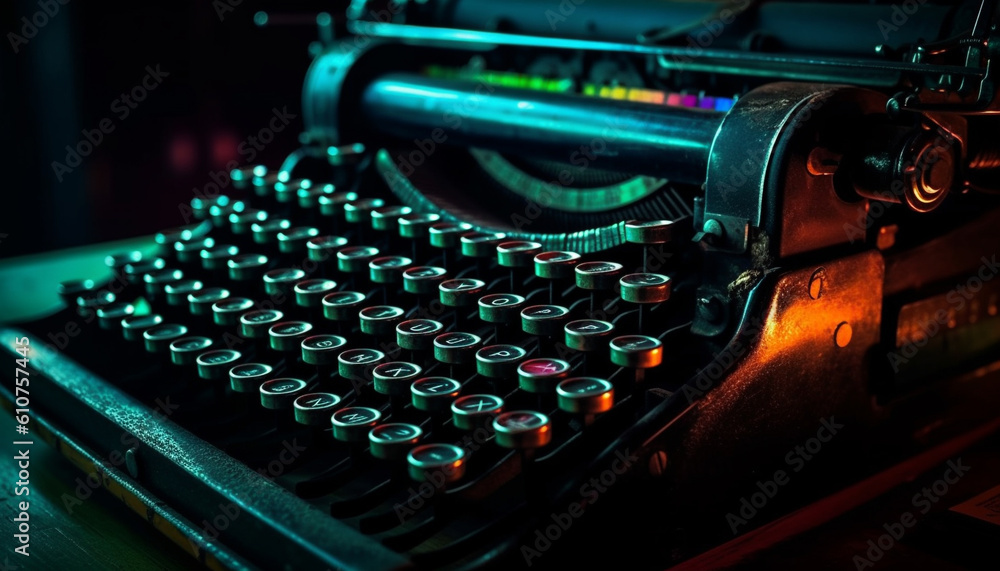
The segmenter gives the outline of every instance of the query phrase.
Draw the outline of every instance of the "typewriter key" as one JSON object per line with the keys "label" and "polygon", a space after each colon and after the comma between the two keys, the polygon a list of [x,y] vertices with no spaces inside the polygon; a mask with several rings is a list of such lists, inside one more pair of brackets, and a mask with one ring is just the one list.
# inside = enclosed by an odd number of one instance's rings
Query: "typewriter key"
{"label": "typewriter key", "polygon": [[253,301],[247,298],[237,297],[226,297],[228,298],[212,303],[213,321],[218,325],[231,327],[240,324],[239,317],[253,307]]}
{"label": "typewriter key", "polygon": [[502,412],[504,405],[503,399],[494,395],[478,394],[459,397],[451,405],[453,423],[458,428],[464,430],[475,430],[486,425]]}
{"label": "typewriter key", "polygon": [[641,382],[642,378],[641,370],[655,367],[661,364],[663,355],[663,344],[657,338],[641,335],[627,335],[614,338],[610,343],[611,353],[611,362],[619,366],[636,369],[636,380]]}
{"label": "typewriter key", "polygon": [[398,220],[402,217],[412,213],[412,209],[408,206],[396,205],[377,207],[371,211],[371,222],[373,229],[381,231],[395,231],[398,226]]}
{"label": "typewriter key", "polygon": [[453,307],[468,307],[474,305],[477,299],[485,292],[486,284],[480,280],[469,278],[462,278],[443,281],[439,285],[439,300],[442,305]]}
{"label": "typewriter key", "polygon": [[549,358],[536,358],[521,362],[517,369],[520,389],[537,394],[549,394],[554,393],[559,382],[567,378],[571,369],[570,364],[565,360]]}
{"label": "typewriter key", "polygon": [[376,426],[382,415],[378,410],[366,407],[347,407],[334,412],[330,419],[332,424],[334,438],[343,442],[358,443],[367,441],[370,430]]}
{"label": "typewriter key", "polygon": [[574,269],[580,259],[580,254],[574,252],[564,251],[549,251],[539,253],[533,258],[535,274],[540,278],[552,280],[561,279],[567,279],[573,277],[574,273]]}
{"label": "typewriter key", "polygon": [[174,243],[173,247],[178,261],[185,263],[193,263],[198,261],[202,249],[211,248],[216,244],[214,238],[208,236],[197,238],[192,238],[188,240],[181,240]]}
{"label": "typewriter key", "polygon": [[343,248],[337,252],[338,269],[343,272],[348,273],[359,273],[368,271],[369,263],[379,255],[379,250],[371,246],[354,246]]}
{"label": "typewriter key", "polygon": [[198,355],[211,347],[213,343],[211,339],[201,336],[193,336],[189,337],[183,337],[170,342],[169,347],[171,354],[171,360],[174,364],[181,365],[190,365],[195,363]]}
{"label": "typewriter key", "polygon": [[135,308],[131,303],[123,302],[116,302],[97,308],[95,312],[98,319],[99,326],[103,329],[109,330],[120,326],[123,319],[133,315]]}
{"label": "typewriter key", "polygon": [[366,299],[363,293],[352,291],[341,291],[326,295],[322,300],[324,315],[327,319],[344,322],[353,320],[357,314]]}
{"label": "typewriter key", "polygon": [[432,349],[433,347],[434,338],[442,332],[444,328],[443,324],[435,320],[423,319],[411,319],[399,323],[396,327],[396,333],[397,343],[402,349],[413,351],[420,351]]}
{"label": "typewriter key", "polygon": [[547,416],[538,412],[521,410],[502,413],[492,422],[496,437],[497,444],[505,448],[516,449],[529,449],[540,448],[550,443],[552,435],[551,424]]}
{"label": "typewriter key", "polygon": [[527,352],[519,346],[501,344],[483,347],[476,352],[477,372],[485,377],[494,378],[511,378],[515,375],[519,362],[526,357]]}
{"label": "typewriter key", "polygon": [[478,258],[490,258],[495,254],[497,246],[506,238],[506,234],[501,232],[471,232],[461,236],[460,239],[462,254],[469,257]]}
{"label": "typewriter key", "polygon": [[561,333],[565,324],[568,320],[569,310],[563,306],[553,305],[537,305],[524,308],[521,312],[522,331],[531,335],[546,336],[553,336]]}
{"label": "typewriter key", "polygon": [[478,303],[480,319],[486,322],[498,324],[507,324],[515,322],[518,318],[526,302],[525,298],[519,295],[506,293],[499,294],[490,294],[479,298]]}
{"label": "typewriter key", "polygon": [[385,206],[384,200],[377,198],[361,198],[348,202],[343,205],[343,209],[346,220],[351,223],[358,224],[367,224],[373,210]]}
{"label": "typewriter key", "polygon": [[337,363],[337,357],[340,351],[347,343],[346,339],[337,335],[323,334],[305,338],[301,342],[302,358],[305,363],[313,365],[331,365]]}
{"label": "typewriter key", "polygon": [[310,239],[307,243],[308,259],[319,262],[325,261],[335,256],[337,252],[348,244],[348,240],[340,236],[329,235],[325,236],[321,236]]}
{"label": "typewriter key", "polygon": [[263,382],[259,388],[261,403],[264,408],[275,410],[291,408],[296,398],[304,394],[307,387],[306,381],[294,378],[279,378]]}
{"label": "typewriter key", "polygon": [[343,207],[346,203],[355,201],[359,198],[356,192],[350,191],[346,192],[335,192],[331,194],[318,197],[317,201],[322,215],[332,217],[336,220],[343,211]]}
{"label": "typewriter key", "polygon": [[670,242],[672,239],[674,222],[667,220],[658,220],[646,221],[632,220],[625,222],[625,238],[627,242],[638,244],[658,244]]}
{"label": "typewriter key", "polygon": [[455,365],[463,364],[472,362],[476,351],[482,343],[482,339],[476,335],[464,332],[448,332],[436,336],[433,342],[435,359],[443,363]]}
{"label": "typewriter key", "polygon": [[614,329],[614,325],[610,322],[591,319],[570,321],[564,326],[565,336],[565,344],[572,349],[585,352],[601,349],[606,346]]}
{"label": "typewriter key", "polygon": [[311,209],[317,206],[319,198],[323,196],[330,196],[337,192],[333,184],[326,184],[325,185],[307,186],[300,186],[295,193],[299,207],[305,209]]}
{"label": "typewriter key", "polygon": [[216,244],[215,246],[201,250],[199,254],[202,266],[207,271],[214,271],[228,268],[228,262],[239,254],[239,249],[236,245]]}
{"label": "typewriter key", "polygon": [[436,248],[445,249],[455,248],[459,245],[461,236],[473,229],[470,223],[458,222],[440,222],[430,226],[428,233],[431,245]]}
{"label": "typewriter key", "polygon": [[298,195],[299,190],[312,188],[312,181],[309,179],[297,179],[285,182],[279,181],[274,185],[274,194],[276,202],[280,204],[285,204],[293,201]]}
{"label": "typewriter key", "polygon": [[418,365],[413,363],[397,361],[393,362],[382,363],[375,367],[372,374],[375,392],[395,397],[405,397],[409,395],[412,383],[421,376],[422,368]]}
{"label": "typewriter key", "polygon": [[560,409],[570,413],[590,415],[607,411],[612,408],[614,401],[614,388],[611,383],[603,379],[592,377],[573,377],[559,383],[556,389],[558,400],[558,405]]}
{"label": "typewriter key", "polygon": [[187,299],[190,312],[194,315],[207,315],[211,313],[212,305],[217,302],[226,299],[230,296],[230,292],[224,288],[216,287],[204,288],[188,294]]}
{"label": "typewriter key", "polygon": [[305,278],[306,274],[303,270],[296,268],[280,268],[265,272],[263,279],[265,291],[268,295],[275,296],[282,296],[286,299],[294,296],[294,285]]}
{"label": "typewriter key", "polygon": [[247,206],[245,202],[241,201],[233,201],[224,205],[217,204],[213,205],[209,208],[209,216],[213,224],[217,228],[226,228],[229,216],[235,213],[240,213],[246,210]]}
{"label": "typewriter key", "polygon": [[146,350],[153,353],[161,353],[165,352],[169,349],[172,342],[186,335],[189,332],[186,326],[178,324],[160,324],[145,329],[142,334],[144,340]]}
{"label": "typewriter key", "polygon": [[412,382],[410,389],[413,406],[419,410],[430,412],[442,412],[450,410],[451,403],[459,396],[462,387],[458,381],[447,377],[426,377]]}
{"label": "typewriter key", "polygon": [[216,206],[224,207],[229,205],[231,201],[229,197],[225,195],[218,195],[211,197],[195,197],[190,201],[190,205],[192,213],[197,220],[206,220],[210,215],[209,211],[211,207]]}
{"label": "typewriter key", "polygon": [[[123,269],[123,274],[131,285],[142,284],[145,275],[150,272],[161,269],[166,267],[166,261],[162,258],[153,258],[134,263],[127,264]],[[75,295],[70,299],[75,299]]]}
{"label": "typewriter key", "polygon": [[253,225],[265,222],[269,215],[267,211],[249,208],[241,212],[234,212],[229,215],[229,222],[231,230],[234,235],[246,235],[251,233]]}
{"label": "typewriter key", "polygon": [[651,303],[660,303],[669,299],[671,290],[671,281],[669,277],[660,274],[646,273],[624,275],[620,280],[622,299],[629,302],[642,304]]}
{"label": "typewriter key", "polygon": [[500,243],[496,248],[499,265],[511,268],[527,268],[533,263],[534,257],[542,251],[543,245],[537,242],[527,241],[509,241]]}
{"label": "typewriter key", "polygon": [[227,349],[204,352],[198,355],[196,359],[199,377],[209,380],[216,380],[226,378],[229,372],[243,356],[238,351]]}
{"label": "typewriter key", "polygon": [[123,272],[125,265],[141,262],[143,258],[142,252],[138,250],[119,252],[112,254],[106,256],[104,261],[106,266],[112,270],[116,274]]}
{"label": "typewriter key", "polygon": [[405,312],[402,308],[385,305],[377,305],[363,308],[359,312],[361,332],[378,337],[384,337],[393,335],[397,326],[403,319]]}
{"label": "typewriter key", "polygon": [[242,314],[239,319],[240,325],[240,331],[243,337],[254,339],[265,339],[269,336],[268,332],[270,327],[282,321],[284,314],[278,310],[263,309],[251,311]]}
{"label": "typewriter key", "polygon": [[333,280],[323,279],[312,279],[298,282],[293,289],[295,294],[296,304],[302,307],[313,308],[317,308],[322,307],[322,301],[325,296],[335,292],[337,284]]}
{"label": "typewriter key", "polygon": [[372,380],[372,370],[380,363],[386,359],[386,355],[379,350],[367,348],[357,348],[343,351],[338,355],[338,372],[341,377],[350,381],[358,388],[360,384],[366,384]]}
{"label": "typewriter key", "polygon": [[130,315],[122,318],[121,323],[123,331],[123,335],[126,340],[133,341],[144,339],[143,334],[147,329],[157,326],[163,323],[163,317],[157,314],[149,314],[147,315]]}
{"label": "typewriter key", "polygon": [[242,282],[254,282],[261,279],[264,275],[269,261],[267,256],[260,254],[242,254],[229,259],[226,263],[230,279]]}
{"label": "typewriter key", "polygon": [[233,391],[240,393],[255,393],[259,392],[259,388],[267,378],[269,378],[274,369],[270,365],[261,363],[246,363],[233,366],[229,371],[230,385]]}
{"label": "typewriter key", "polygon": [[198,292],[204,288],[204,284],[201,281],[192,279],[184,279],[164,285],[164,291],[166,295],[167,303],[172,306],[181,306],[187,303],[187,299],[190,294]]}
{"label": "typewriter key", "polygon": [[264,221],[255,223],[251,225],[251,229],[254,243],[262,245],[273,245],[276,243],[278,234],[293,227],[290,220],[278,218],[270,218]]}
{"label": "typewriter key", "polygon": [[385,460],[398,460],[404,458],[413,447],[417,445],[423,434],[421,428],[415,425],[404,423],[387,423],[372,428],[369,433],[370,451],[374,457]]}
{"label": "typewriter key", "polygon": [[373,283],[380,284],[393,284],[401,282],[403,273],[412,263],[411,258],[400,256],[384,256],[373,259],[369,263],[369,269],[370,279]]}
{"label": "typewriter key", "polygon": [[329,393],[309,393],[298,396],[293,402],[294,416],[298,423],[311,426],[327,426],[333,413],[342,400],[339,396]]}
{"label": "typewriter key", "polygon": [[278,233],[277,236],[279,251],[283,253],[300,255],[307,253],[307,245],[308,241],[319,236],[320,232],[318,228],[301,226],[287,229]]}
{"label": "typewriter key", "polygon": [[302,321],[288,321],[275,324],[268,331],[271,348],[278,351],[287,352],[300,351],[302,342],[309,334],[313,328],[312,324]]}
{"label": "typewriter key", "polygon": [[92,312],[98,308],[105,306],[114,302],[116,298],[115,294],[103,289],[98,290],[91,290],[82,292],[75,300],[78,311],[82,314],[87,315],[92,315]]}
{"label": "typewriter key", "polygon": [[578,264],[575,268],[576,285],[582,289],[604,291],[609,291],[615,288],[622,274],[623,265],[615,262],[597,261],[593,262],[585,262]]}
{"label": "typewriter key", "polygon": [[410,293],[421,295],[425,295],[436,293],[441,282],[445,281],[447,270],[443,268],[431,266],[416,266],[407,268],[403,273],[403,280],[404,290]]}
{"label": "typewriter key", "polygon": [[179,241],[187,241],[205,237],[212,229],[212,224],[207,221],[203,221],[196,224],[171,228],[160,232],[156,234],[155,239],[156,243],[169,248],[173,251],[173,244]]}
{"label": "typewriter key", "polygon": [[450,444],[427,444],[411,449],[407,456],[408,471],[411,478],[417,482],[452,483],[458,481],[464,476],[469,454],[460,447]]}
{"label": "typewriter key", "polygon": [[414,213],[398,217],[398,227],[399,235],[404,238],[421,238],[428,235],[430,227],[440,221],[440,215],[433,213]]}
{"label": "typewriter key", "polygon": [[143,280],[147,295],[154,299],[158,298],[164,291],[165,285],[178,282],[183,279],[184,275],[182,270],[170,268],[164,268],[151,271],[143,276]]}

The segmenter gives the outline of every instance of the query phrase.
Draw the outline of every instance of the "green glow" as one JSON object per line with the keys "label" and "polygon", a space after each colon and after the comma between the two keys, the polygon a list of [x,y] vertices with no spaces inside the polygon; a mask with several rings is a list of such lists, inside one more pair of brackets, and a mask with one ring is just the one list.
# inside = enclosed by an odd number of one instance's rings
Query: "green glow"
{"label": "green glow", "polygon": [[264,11],[259,11],[254,14],[253,20],[255,25],[259,27],[263,27],[267,25],[269,19],[268,14]]}

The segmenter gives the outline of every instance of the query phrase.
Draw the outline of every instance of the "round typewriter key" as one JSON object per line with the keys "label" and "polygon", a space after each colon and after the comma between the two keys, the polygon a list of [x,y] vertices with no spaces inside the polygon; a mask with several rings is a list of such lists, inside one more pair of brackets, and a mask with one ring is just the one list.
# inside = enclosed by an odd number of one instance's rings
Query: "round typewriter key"
{"label": "round typewriter key", "polygon": [[230,214],[228,220],[233,234],[240,235],[251,234],[253,225],[265,222],[269,216],[268,212],[261,210],[248,208],[241,212],[234,212]]}
{"label": "round typewriter key", "polygon": [[230,204],[231,200],[227,195],[218,195],[211,197],[196,197],[191,200],[190,204],[194,217],[199,220],[204,220],[210,216],[210,208],[214,206],[226,206]]}
{"label": "round typewriter key", "polygon": [[145,342],[145,347],[148,352],[160,353],[168,351],[172,342],[185,336],[188,332],[187,326],[178,324],[161,324],[145,329],[142,334]]}
{"label": "round typewriter key", "polygon": [[574,268],[579,261],[581,256],[577,252],[561,251],[549,251],[538,253],[534,258],[534,266],[536,277],[547,279],[568,279],[574,275]]}
{"label": "round typewriter key", "polygon": [[569,310],[563,306],[553,305],[537,305],[524,308],[521,312],[522,331],[531,335],[550,336],[559,335],[568,319]]}
{"label": "round typewriter key", "polygon": [[646,221],[633,220],[625,222],[625,238],[627,242],[638,244],[657,244],[669,242],[672,238],[673,226],[673,222],[669,220],[658,220]]}
{"label": "round typewriter key", "polygon": [[302,307],[317,308],[322,307],[322,301],[325,296],[334,293],[337,285],[335,281],[327,279],[313,279],[301,281],[295,284],[293,290],[295,294],[296,304]]}
{"label": "round typewriter key", "polygon": [[623,271],[623,265],[615,262],[598,261],[594,262],[584,262],[579,264],[575,267],[576,285],[582,289],[608,291],[614,289],[617,285]]}
{"label": "round typewriter key", "polygon": [[640,335],[627,335],[614,338],[610,343],[612,363],[622,367],[642,369],[655,367],[662,363],[663,349],[662,343],[657,338]]}
{"label": "round typewriter key", "polygon": [[358,200],[358,195],[352,191],[347,192],[334,192],[333,194],[320,196],[317,200],[322,215],[332,217],[336,216],[343,211],[343,207],[346,203]]}
{"label": "round typewriter key", "polygon": [[150,272],[165,268],[167,262],[161,258],[153,258],[151,259],[143,260],[139,262],[127,264],[123,269],[123,273],[130,284],[141,284],[145,275]]}
{"label": "round typewriter key", "polygon": [[556,390],[559,408],[569,413],[594,414],[610,410],[614,402],[614,386],[606,380],[592,377],[573,377],[559,383]]}
{"label": "round typewriter key", "polygon": [[402,216],[398,219],[398,228],[400,236],[407,238],[421,238],[428,235],[430,227],[440,221],[440,215],[433,213],[415,213]]}
{"label": "round typewriter key", "polygon": [[442,304],[449,307],[468,307],[474,305],[477,299],[485,292],[486,286],[485,282],[477,279],[466,278],[448,280],[441,282],[438,287],[439,291],[439,299]]}
{"label": "round typewriter key", "polygon": [[116,297],[114,293],[103,289],[98,290],[91,290],[83,292],[76,298],[76,305],[79,310],[89,312],[112,303],[115,301]]}
{"label": "round typewriter key", "polygon": [[493,426],[496,436],[497,445],[511,449],[531,449],[543,447],[551,441],[551,424],[547,416],[541,413],[533,411],[513,411],[500,414],[493,422]]}
{"label": "round typewriter key", "polygon": [[308,241],[306,245],[309,259],[320,262],[325,261],[335,256],[336,252],[348,245],[348,241],[345,237],[330,235],[314,237]]}
{"label": "round typewriter key", "polygon": [[254,339],[267,339],[270,327],[282,321],[284,316],[282,312],[278,310],[263,309],[245,312],[239,318],[240,326],[240,330],[243,337]]}
{"label": "round typewriter key", "polygon": [[389,396],[404,397],[410,394],[411,383],[420,377],[423,369],[418,365],[407,362],[389,362],[382,363],[375,367],[372,373],[375,391]]}
{"label": "round typewriter key", "polygon": [[469,454],[463,449],[453,444],[428,444],[415,447],[409,451],[407,458],[409,475],[414,480],[420,482],[435,482],[452,483],[458,481],[464,476]]}
{"label": "round typewriter key", "polygon": [[332,424],[334,438],[344,442],[360,443],[367,441],[370,430],[376,426],[382,415],[378,410],[366,407],[347,407],[334,412],[330,419]]}
{"label": "round typewriter key", "polygon": [[570,364],[565,360],[549,358],[536,358],[521,362],[517,369],[520,388],[528,392],[539,394],[547,394],[554,393],[558,383],[567,378],[571,369]]}
{"label": "round typewriter key", "polygon": [[306,274],[303,270],[296,268],[281,268],[267,271],[263,277],[266,294],[274,296],[279,295],[292,298],[293,294],[294,285],[305,278]]}
{"label": "round typewriter key", "polygon": [[431,245],[437,248],[455,248],[459,243],[461,235],[473,230],[471,224],[460,222],[440,222],[430,226],[428,233]]}
{"label": "round typewriter key", "polygon": [[496,252],[496,247],[506,238],[506,234],[501,232],[471,232],[465,234],[460,237],[461,248],[463,255],[476,258],[491,258]]}
{"label": "round typewriter key", "polygon": [[143,339],[143,333],[148,329],[162,324],[163,318],[159,315],[153,313],[148,315],[130,315],[122,318],[121,323],[123,330],[123,335],[126,340],[135,341]]}
{"label": "round typewriter key", "polygon": [[432,349],[434,338],[444,330],[443,324],[435,320],[423,319],[414,319],[401,322],[396,327],[397,344],[402,348],[406,350],[417,351]]}
{"label": "round typewriter key", "polygon": [[301,346],[303,361],[308,364],[317,365],[331,365],[337,363],[337,356],[342,348],[347,344],[347,339],[336,335],[324,334],[305,338],[301,342]]}
{"label": "round typewriter key", "polygon": [[504,293],[500,294],[491,294],[479,298],[478,303],[480,319],[490,323],[502,324],[511,323],[517,320],[521,310],[524,308],[525,298],[519,295],[513,294]]}
{"label": "round typewriter key", "polygon": [[526,357],[527,352],[517,345],[487,345],[476,352],[477,372],[485,377],[496,378],[506,378],[513,377],[516,372],[519,362]]}
{"label": "round typewriter key", "polygon": [[352,291],[341,291],[326,295],[322,300],[322,304],[325,318],[336,321],[351,321],[356,316],[366,299],[364,294]]}
{"label": "round typewriter key", "polygon": [[220,244],[216,244],[215,246],[201,250],[199,254],[202,266],[205,270],[210,271],[224,269],[228,268],[228,262],[239,254],[239,249],[236,245]]}
{"label": "round typewriter key", "polygon": [[153,298],[164,292],[165,285],[178,282],[182,280],[184,276],[183,272],[179,269],[163,268],[146,273],[143,277],[147,294]]}
{"label": "round typewriter key", "polygon": [[225,205],[214,205],[209,208],[209,215],[214,226],[218,228],[222,228],[226,226],[230,215],[236,213],[240,213],[247,209],[246,203],[242,201],[234,201]]}
{"label": "round typewriter key", "polygon": [[342,400],[339,396],[329,393],[308,393],[297,397],[293,402],[294,416],[298,423],[311,426],[327,426],[333,413]]}
{"label": "round typewriter key", "polygon": [[511,268],[525,268],[531,266],[536,255],[542,252],[542,244],[530,241],[507,241],[498,245],[496,249],[499,265]]}
{"label": "round typewriter key", "polygon": [[289,321],[275,324],[267,331],[270,338],[270,345],[274,350],[285,352],[300,351],[302,342],[309,334],[313,328],[312,324],[302,321]]}
{"label": "round typewriter key", "polygon": [[318,201],[321,196],[331,196],[337,192],[333,184],[326,184],[324,185],[309,186],[305,187],[300,186],[296,192],[298,204],[301,208],[308,209],[314,208],[318,205]]}
{"label": "round typewriter key", "polygon": [[392,284],[402,282],[402,275],[405,269],[413,263],[410,258],[402,256],[385,256],[376,258],[369,262],[369,268],[370,278],[373,283],[382,284]]}
{"label": "round typewriter key", "polygon": [[403,272],[403,280],[404,290],[410,293],[421,295],[431,294],[437,292],[439,284],[446,279],[447,270],[441,267],[427,266],[416,266],[407,268]]}
{"label": "round typewriter key", "polygon": [[345,203],[343,209],[346,220],[351,223],[367,223],[371,216],[371,212],[375,209],[385,206],[384,200],[377,198],[359,198],[359,199]]}
{"label": "round typewriter key", "polygon": [[355,382],[366,383],[372,380],[372,371],[376,365],[384,361],[386,357],[384,353],[376,349],[364,348],[344,350],[338,356],[338,373],[343,378]]}
{"label": "round typewriter key", "polygon": [[184,263],[192,263],[198,261],[201,249],[212,248],[215,244],[215,239],[209,236],[197,238],[175,242],[173,246],[178,260]]}
{"label": "round typewriter key", "polygon": [[622,299],[633,303],[659,303],[669,300],[671,289],[671,281],[669,277],[663,275],[650,273],[637,273],[623,276],[620,280]]}
{"label": "round typewriter key", "polygon": [[395,205],[390,206],[384,206],[376,208],[371,211],[371,220],[372,226],[375,230],[386,231],[395,231],[398,225],[398,221],[400,217],[412,214],[412,210],[409,206]]}
{"label": "round typewriter key", "polygon": [[216,302],[212,304],[213,321],[218,325],[226,326],[230,327],[238,325],[240,316],[253,308],[253,301],[247,298],[237,297],[227,297],[227,298]]}
{"label": "round typewriter key", "polygon": [[274,184],[275,200],[280,204],[285,204],[293,201],[298,195],[298,191],[302,189],[308,189],[312,188],[312,181],[308,179],[295,179],[297,180],[281,181]]}
{"label": "round typewriter key", "polygon": [[257,244],[265,245],[269,244],[273,244],[277,241],[277,237],[279,233],[291,228],[292,224],[290,220],[277,218],[271,218],[265,221],[252,224],[251,229],[253,236],[253,241]]}
{"label": "round typewriter key", "polygon": [[362,332],[370,335],[379,336],[391,336],[395,331],[396,327],[403,319],[405,312],[402,308],[385,305],[377,305],[364,308],[359,311],[360,327]]}
{"label": "round typewriter key", "polygon": [[168,304],[174,306],[181,306],[187,303],[187,299],[190,294],[197,292],[204,288],[204,284],[201,281],[193,279],[183,279],[176,282],[166,284],[164,287]]}
{"label": "round typewriter key", "polygon": [[103,329],[110,330],[120,326],[123,319],[134,314],[135,308],[131,303],[123,302],[114,302],[96,309],[96,315],[98,319],[99,326]]}
{"label": "round typewriter key", "polygon": [[212,223],[205,221],[195,224],[186,226],[182,226],[164,230],[156,234],[155,239],[156,243],[165,246],[169,246],[178,241],[192,240],[206,236],[212,229]]}
{"label": "round typewriter key", "polygon": [[374,457],[386,460],[398,460],[406,457],[408,453],[419,441],[423,434],[421,428],[415,425],[403,423],[387,423],[372,428],[369,433],[370,451]]}
{"label": "round typewriter key", "polygon": [[410,387],[413,406],[419,410],[430,412],[441,412],[449,410],[451,404],[459,395],[461,391],[461,384],[453,379],[445,377],[426,377],[413,382]]}
{"label": "round typewriter key", "polygon": [[476,351],[482,343],[482,339],[476,335],[464,332],[450,332],[441,334],[434,338],[434,358],[440,362],[455,365],[473,362]]}
{"label": "round typewriter key", "polygon": [[261,403],[264,408],[275,410],[291,408],[295,399],[305,393],[307,386],[306,381],[294,378],[279,378],[263,382],[259,388]]}
{"label": "round typewriter key", "polygon": [[368,264],[379,255],[379,250],[371,246],[354,246],[340,249],[337,253],[337,261],[339,270],[346,273],[358,273],[368,271]]}
{"label": "round typewriter key", "polygon": [[226,263],[230,279],[243,282],[252,282],[262,278],[269,262],[267,256],[260,254],[242,254],[229,259]]}
{"label": "round typewriter key", "polygon": [[198,355],[212,347],[213,341],[207,337],[197,336],[183,337],[170,342],[169,347],[171,354],[171,360],[174,364],[181,365],[190,365],[195,363]]}
{"label": "round typewriter key", "polygon": [[485,394],[461,396],[452,403],[451,407],[453,423],[456,427],[463,430],[475,430],[486,425],[502,412],[504,405],[503,399],[498,396]]}
{"label": "round typewriter key", "polygon": [[278,233],[277,237],[279,249],[282,253],[295,254],[305,253],[307,250],[307,245],[308,241],[319,236],[320,232],[317,228],[311,227],[295,227]]}
{"label": "round typewriter key", "polygon": [[118,252],[105,257],[105,264],[116,273],[122,272],[126,265],[140,262],[143,258],[142,252],[138,250],[132,250],[134,251]]}
{"label": "round typewriter key", "polygon": [[564,326],[565,336],[565,344],[572,349],[579,351],[592,351],[601,349],[606,346],[615,327],[612,323],[606,321],[590,319],[570,321]]}
{"label": "round typewriter key", "polygon": [[229,370],[230,386],[235,392],[246,393],[257,393],[260,387],[266,379],[270,377],[273,369],[270,365],[259,363],[247,363],[234,366]]}
{"label": "round typewriter key", "polygon": [[207,315],[211,313],[212,305],[217,302],[226,299],[230,296],[230,292],[224,288],[214,287],[204,288],[188,294],[187,299],[190,312],[194,315]]}
{"label": "round typewriter key", "polygon": [[234,350],[224,349],[204,352],[198,355],[196,359],[199,377],[210,380],[215,380],[227,378],[229,371],[242,357],[241,353]]}

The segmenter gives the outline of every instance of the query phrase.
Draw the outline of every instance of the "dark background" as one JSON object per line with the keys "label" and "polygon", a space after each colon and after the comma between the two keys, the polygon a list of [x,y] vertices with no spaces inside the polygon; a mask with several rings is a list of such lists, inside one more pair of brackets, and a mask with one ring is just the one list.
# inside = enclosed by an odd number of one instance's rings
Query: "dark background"
{"label": "dark background", "polygon": [[[309,45],[318,38],[314,16],[319,12],[342,13],[348,0],[310,1],[218,0],[112,1],[6,0],[0,4],[3,40],[0,50],[0,158],[4,175],[0,195],[0,258],[146,234],[184,223],[178,205],[187,202],[211,180],[210,173],[224,170],[229,160],[247,164],[247,154],[238,153],[239,144],[268,125],[273,109],[286,109],[298,117],[252,161],[274,168],[297,146],[302,125],[300,87],[310,60]],[[94,130],[103,118],[110,118],[115,127],[60,183],[51,162],[66,162],[67,147],[85,140],[81,130]],[[156,65],[169,74],[124,120],[110,107],[123,92],[129,92]],[[22,18],[44,23],[31,38]],[[263,28],[253,22],[257,11],[267,11],[270,20]],[[13,49],[11,32],[29,40]],[[35,16],[47,5],[56,15]]]}

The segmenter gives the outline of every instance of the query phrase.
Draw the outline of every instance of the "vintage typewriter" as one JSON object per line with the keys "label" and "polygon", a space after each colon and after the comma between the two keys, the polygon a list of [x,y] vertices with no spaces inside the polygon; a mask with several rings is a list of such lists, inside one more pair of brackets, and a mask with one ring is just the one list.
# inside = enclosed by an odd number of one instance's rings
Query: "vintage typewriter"
{"label": "vintage typewriter", "polygon": [[[353,2],[342,17],[319,17],[321,43],[303,86],[303,146],[282,164],[239,167],[219,192],[192,197],[182,227],[158,232],[151,250],[109,253],[106,279],[55,283],[66,307],[51,317],[2,327],[8,358],[27,358],[25,383],[4,383],[3,398],[16,416],[30,391],[32,435],[51,443],[208,568],[556,567],[571,563],[700,568],[732,562],[724,556],[766,547],[874,497],[899,480],[898,466],[926,469],[997,428],[1000,272],[1000,110],[995,89],[1000,40],[996,2],[722,2],[429,0],[409,2]],[[773,486],[759,517],[748,517],[739,503],[781,467],[788,477]]]}

